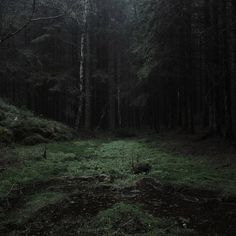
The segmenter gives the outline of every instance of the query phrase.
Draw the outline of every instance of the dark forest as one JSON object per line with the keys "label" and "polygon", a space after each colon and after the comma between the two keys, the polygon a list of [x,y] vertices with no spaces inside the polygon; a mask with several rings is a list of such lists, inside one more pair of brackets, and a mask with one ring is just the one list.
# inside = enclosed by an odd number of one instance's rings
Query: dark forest
{"label": "dark forest", "polygon": [[0,235],[92,235],[131,235],[162,236],[193,235],[236,236],[236,40],[236,0],[17,0],[0,0]]}

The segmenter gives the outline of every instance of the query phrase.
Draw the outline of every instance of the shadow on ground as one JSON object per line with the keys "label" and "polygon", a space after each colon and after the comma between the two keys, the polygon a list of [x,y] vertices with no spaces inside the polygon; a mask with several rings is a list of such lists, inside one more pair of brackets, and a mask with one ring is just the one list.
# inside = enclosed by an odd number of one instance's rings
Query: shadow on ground
{"label": "shadow on ground", "polygon": [[[191,189],[186,187],[175,187],[161,184],[152,178],[143,178],[135,183],[132,187],[120,188],[115,188],[109,185],[109,176],[98,176],[94,177],[84,176],[79,178],[71,178],[67,177],[54,179],[46,182],[38,182],[31,186],[27,186],[12,192],[8,199],[4,199],[1,203],[2,207],[5,211],[14,213],[22,205],[24,196],[37,192],[42,193],[48,191],[56,193],[63,193],[65,197],[59,201],[45,206],[35,212],[30,218],[20,222],[14,221],[8,221],[2,227],[3,235],[153,235],[158,232],[162,235],[235,235],[236,229],[236,199],[224,198],[220,196],[217,192]],[[119,204],[123,204],[121,208]]]}

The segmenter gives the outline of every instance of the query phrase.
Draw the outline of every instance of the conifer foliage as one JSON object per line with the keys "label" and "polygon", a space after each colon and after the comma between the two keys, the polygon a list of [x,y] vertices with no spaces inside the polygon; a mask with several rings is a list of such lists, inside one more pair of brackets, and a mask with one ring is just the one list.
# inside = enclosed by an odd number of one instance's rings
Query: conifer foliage
{"label": "conifer foliage", "polygon": [[77,129],[96,129],[103,128],[113,130],[119,128],[152,128],[158,132],[162,129],[181,129],[192,133],[204,130],[210,135],[219,135],[231,140],[236,130],[236,89],[235,81],[236,59],[236,5],[234,0],[84,0],[29,1],[2,0],[0,4],[0,96],[19,106],[24,106],[38,114],[61,121]]}

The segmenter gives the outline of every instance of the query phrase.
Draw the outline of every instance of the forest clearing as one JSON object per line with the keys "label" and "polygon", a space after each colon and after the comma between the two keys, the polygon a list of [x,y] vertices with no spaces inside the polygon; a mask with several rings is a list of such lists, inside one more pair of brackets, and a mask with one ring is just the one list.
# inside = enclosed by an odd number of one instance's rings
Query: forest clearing
{"label": "forest clearing", "polygon": [[[170,133],[166,134],[146,133],[138,135],[131,131],[110,133],[89,133],[79,138],[73,137],[73,131],[57,122],[45,120],[34,116],[29,112],[18,109],[1,101],[0,110],[5,114],[9,114],[0,122],[8,128],[2,129],[2,142],[7,142],[11,144],[1,148],[0,173],[1,178],[0,191],[0,227],[1,235],[170,235],[234,235],[236,224],[236,173],[235,148],[231,143],[226,144],[220,139],[208,140],[198,140],[195,135]],[[19,137],[24,143],[13,144],[14,139],[16,143]]]}
{"label": "forest clearing", "polygon": [[[52,143],[47,145],[47,158],[43,157],[44,144],[28,148],[20,146],[12,150],[6,150],[1,161],[1,166],[5,166],[6,170],[1,173],[1,230],[7,235],[234,235],[236,224],[236,167],[235,162],[229,165],[226,161],[220,161],[211,156],[206,156],[186,154],[176,151],[169,151],[165,146],[173,145],[174,141],[164,137],[157,137],[151,140],[145,137],[128,139],[108,138],[103,137],[99,139],[85,140],[78,140],[62,143]],[[132,157],[136,161],[149,163],[152,167],[149,173],[134,174],[132,168]]]}
{"label": "forest clearing", "polygon": [[202,236],[236,236],[236,0],[0,0],[0,236]]}

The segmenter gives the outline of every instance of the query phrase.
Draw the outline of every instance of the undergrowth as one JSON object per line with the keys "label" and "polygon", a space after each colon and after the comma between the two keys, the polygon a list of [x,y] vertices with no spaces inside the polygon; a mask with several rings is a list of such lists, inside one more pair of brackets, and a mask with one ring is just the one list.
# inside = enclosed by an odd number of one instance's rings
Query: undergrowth
{"label": "undergrowth", "polygon": [[[0,173],[0,200],[2,204],[11,194],[13,190],[35,183],[45,182],[60,177],[98,176],[102,174],[110,176],[112,181],[106,184],[118,188],[130,186],[140,179],[148,176],[144,174],[135,175],[132,170],[132,163],[137,162],[143,162],[148,163],[153,167],[148,175],[163,183],[188,186],[194,188],[203,188],[222,192],[225,195],[236,195],[236,173],[235,169],[229,166],[223,167],[218,163],[203,157],[182,155],[177,153],[174,154],[149,144],[143,139],[128,139],[124,140],[104,139],[99,140],[79,140],[72,142],[53,143],[45,145],[39,145],[31,147],[19,146],[14,149],[5,149],[0,151],[0,163],[3,167]],[[175,223],[164,220],[164,227],[162,219],[156,219],[142,211],[138,206],[128,205],[124,205],[121,203],[110,209],[100,212],[99,215],[89,221],[86,221],[80,230],[98,230],[93,232],[102,235],[130,235],[127,229],[135,231],[137,226],[142,225],[143,235],[156,235],[156,231],[160,235],[193,235],[194,232],[186,230],[183,234],[177,234],[173,230],[181,230],[176,227]],[[37,192],[37,188],[34,193],[22,196],[22,203],[20,208],[16,211],[10,213],[11,217],[0,209],[0,215],[2,219],[10,218],[17,222],[23,222],[32,217],[40,209],[46,206],[60,201],[67,196],[68,193],[58,192],[48,192],[48,190]],[[43,154],[44,154],[45,146],[47,151],[46,159]],[[167,225],[174,225],[173,229],[168,227]],[[168,234],[164,229],[169,228]]]}

